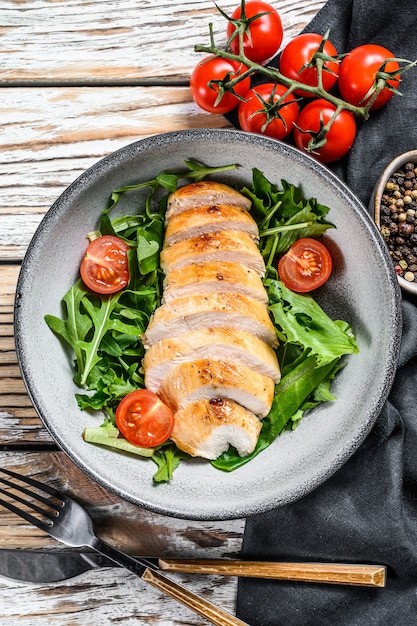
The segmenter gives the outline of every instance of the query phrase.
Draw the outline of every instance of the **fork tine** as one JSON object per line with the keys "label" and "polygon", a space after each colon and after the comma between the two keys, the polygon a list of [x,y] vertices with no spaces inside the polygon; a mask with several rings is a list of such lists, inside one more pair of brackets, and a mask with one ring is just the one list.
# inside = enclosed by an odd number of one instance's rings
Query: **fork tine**
{"label": "fork tine", "polygon": [[46,484],[41,483],[33,479],[26,476],[21,475],[10,470],[4,468],[0,468],[0,472],[5,474],[16,479],[31,485],[42,491],[46,492],[60,500],[63,501],[65,500],[65,496],[57,490]]}
{"label": "fork tine", "polygon": [[[51,520],[57,519],[55,518],[57,517],[46,510],[38,506],[34,503],[27,500],[25,500],[16,494],[12,493],[0,488],[0,494],[6,495],[8,497],[28,507]],[[41,499],[48,505],[48,501],[43,498]],[[25,489],[24,491],[31,495],[33,495]],[[55,510],[59,510],[59,508],[53,507]],[[14,486],[11,482],[10,485]]]}
{"label": "fork tine", "polygon": [[[18,485],[6,479],[0,477],[0,482],[9,486],[24,493],[29,496],[32,497],[58,511],[59,511],[61,507],[55,504],[41,495],[33,492],[20,485]],[[27,502],[23,500],[16,496],[12,496],[24,504]],[[7,495],[6,491],[0,488],[0,492],[1,492]],[[42,509],[38,509],[38,512],[42,512]],[[34,505],[33,508],[37,508]]]}
{"label": "fork tine", "polygon": [[15,506],[11,503],[0,498],[0,504],[12,512],[24,519],[31,524],[40,529],[48,533],[51,527],[46,523],[33,516],[19,508]]}

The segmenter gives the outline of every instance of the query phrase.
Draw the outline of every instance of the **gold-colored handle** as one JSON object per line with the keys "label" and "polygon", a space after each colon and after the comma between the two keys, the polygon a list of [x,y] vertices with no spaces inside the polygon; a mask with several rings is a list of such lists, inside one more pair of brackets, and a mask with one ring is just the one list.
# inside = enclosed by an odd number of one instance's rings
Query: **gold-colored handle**
{"label": "gold-colored handle", "polygon": [[246,623],[237,618],[208,601],[166,577],[162,574],[147,568],[141,576],[142,580],[147,582],[157,589],[165,593],[217,626],[247,626]]}
{"label": "gold-colored handle", "polygon": [[234,576],[264,578],[305,582],[315,582],[376,587],[385,587],[386,567],[379,565],[362,565],[315,563],[291,563],[252,561],[226,560],[167,559],[169,558],[159,559],[159,566],[161,570],[187,573],[216,574]]}

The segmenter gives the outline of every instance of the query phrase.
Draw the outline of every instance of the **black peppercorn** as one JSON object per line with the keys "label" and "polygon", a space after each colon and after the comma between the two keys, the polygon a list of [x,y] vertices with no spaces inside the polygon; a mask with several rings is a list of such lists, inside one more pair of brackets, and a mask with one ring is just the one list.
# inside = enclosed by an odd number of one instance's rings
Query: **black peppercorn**
{"label": "black peppercorn", "polygon": [[417,282],[417,164],[409,162],[390,176],[385,185],[385,189],[381,199],[380,212],[380,231],[385,241],[394,264],[396,272],[410,282]]}
{"label": "black peppercorn", "polygon": [[401,222],[398,226],[398,233],[403,236],[408,237],[413,233],[415,229],[413,224],[409,223],[407,221],[405,222]]}

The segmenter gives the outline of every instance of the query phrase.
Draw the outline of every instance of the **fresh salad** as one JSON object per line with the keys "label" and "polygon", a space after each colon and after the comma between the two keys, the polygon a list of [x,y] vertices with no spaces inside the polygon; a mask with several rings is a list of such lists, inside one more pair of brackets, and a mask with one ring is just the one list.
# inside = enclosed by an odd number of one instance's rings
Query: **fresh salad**
{"label": "fresh salad", "polygon": [[[74,381],[81,391],[75,395],[80,409],[96,413],[102,423],[83,430],[84,441],[151,459],[157,467],[152,480],[157,483],[169,481],[180,462],[190,457],[163,434],[171,418],[165,411],[165,405],[156,399],[143,409],[143,419],[154,435],[147,441],[135,441],[126,429],[121,433],[121,418],[126,413],[132,393],[145,389],[142,362],[145,350],[141,340],[152,314],[161,303],[164,276],[158,258],[163,245],[165,214],[168,196],[183,184],[204,179],[238,167],[234,164],[212,168],[188,159],[182,172],[160,172],[154,179],[114,190],[107,206],[102,211],[97,230],[88,234],[88,252],[80,262],[80,277],[63,297],[63,318],[46,314],[45,319],[51,330],[72,348],[74,356]],[[348,322],[331,319],[308,292],[323,284],[331,273],[331,258],[326,248],[319,240],[321,235],[334,226],[326,218],[329,208],[303,196],[301,189],[283,180],[279,185],[272,183],[257,169],[253,169],[251,185],[237,189],[252,201],[252,215],[258,223],[260,236],[259,248],[265,262],[266,272],[263,281],[269,297],[269,310],[280,342],[276,352],[283,377],[276,386],[271,411],[262,421],[262,428],[254,453],[241,458],[233,446],[210,464],[221,470],[232,471],[248,462],[268,446],[284,431],[294,429],[305,412],[323,402],[336,400],[331,391],[331,383],[343,364],[342,356],[358,352],[358,346]],[[146,199],[133,215],[111,218],[111,212],[124,193],[133,193],[139,189],[146,190]],[[294,272],[294,255],[304,263],[316,263],[316,272]],[[120,242],[111,259],[101,264],[106,255],[106,244],[114,240]]]}

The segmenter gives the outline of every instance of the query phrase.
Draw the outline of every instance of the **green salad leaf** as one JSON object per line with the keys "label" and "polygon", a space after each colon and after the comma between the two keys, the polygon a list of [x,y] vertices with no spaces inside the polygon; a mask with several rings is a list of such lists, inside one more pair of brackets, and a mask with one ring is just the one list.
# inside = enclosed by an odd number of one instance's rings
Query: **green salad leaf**
{"label": "green salad leaf", "polygon": [[269,294],[270,310],[275,324],[285,336],[287,342],[300,344],[316,357],[318,368],[346,354],[359,352],[356,341],[346,322],[332,321],[329,317],[312,297],[308,295],[297,294],[288,289],[281,281],[268,279],[265,284]]}
{"label": "green salad leaf", "polygon": [[110,422],[107,422],[98,427],[88,427],[83,430],[83,438],[86,442],[101,445],[144,457],[153,457],[155,450],[154,448],[142,448],[132,444],[120,436],[119,430]]}

